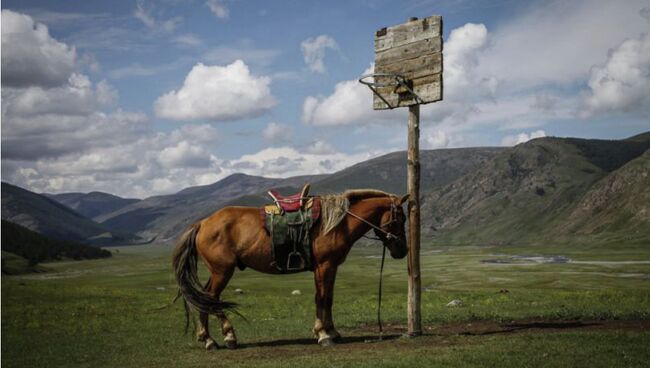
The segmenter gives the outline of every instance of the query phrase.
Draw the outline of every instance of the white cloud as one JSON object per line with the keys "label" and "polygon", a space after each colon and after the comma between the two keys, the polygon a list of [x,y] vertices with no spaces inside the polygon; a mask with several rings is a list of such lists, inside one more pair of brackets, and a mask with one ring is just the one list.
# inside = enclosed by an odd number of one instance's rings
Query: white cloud
{"label": "white cloud", "polygon": [[205,148],[188,141],[183,140],[178,142],[175,146],[164,148],[160,153],[158,160],[165,168],[178,168],[197,167],[202,168],[210,166],[212,157]]}
{"label": "white cloud", "polygon": [[[118,113],[113,116],[111,121],[103,121],[92,129],[103,129],[102,133],[113,138],[109,142],[103,137],[85,135],[89,144],[73,147],[76,149],[60,153],[50,153],[25,161],[7,158],[3,152],[2,175],[4,179],[21,186],[40,192],[78,191],[99,190],[126,196],[143,197],[158,194],[166,194],[190,186],[208,184],[226,176],[230,172],[221,172],[224,163],[211,154],[209,148],[216,133],[212,127],[205,125],[185,125],[169,133],[155,133],[148,129],[138,130],[133,129],[133,122],[128,121],[129,113]],[[58,141],[67,144],[75,144],[75,137],[60,131],[57,135]],[[212,139],[207,139],[201,134],[206,134]],[[147,118],[141,113],[141,119]],[[146,120],[142,122],[148,128]],[[125,131],[121,136],[118,131]],[[6,147],[3,141],[3,151]]]}
{"label": "white cloud", "polygon": [[83,69],[95,74],[100,72],[102,68],[100,63],[96,58],[94,54],[90,53],[85,53],[81,55],[78,61],[78,65]]}
{"label": "white cloud", "polygon": [[340,170],[362,161],[375,157],[384,152],[376,151],[353,154],[346,154],[327,150],[323,152],[316,152],[300,151],[291,147],[271,147],[253,154],[243,155],[240,159],[230,161],[229,169],[235,172],[241,172],[253,175],[260,175],[268,177],[284,177],[304,175],[330,173]]}
{"label": "white cloud", "polygon": [[269,87],[271,81],[269,77],[251,75],[248,67],[243,61],[239,60],[227,66],[207,66],[200,63],[194,66],[187,76],[181,88],[167,93],[159,97],[154,104],[154,109],[157,116],[168,119],[177,120],[193,120],[202,119],[214,121],[229,121],[259,116],[276,105],[276,100],[271,94]]}
{"label": "white cloud", "polygon": [[74,71],[76,56],[75,48],[53,39],[49,34],[47,27],[40,23],[35,23],[31,17],[4,8],[1,13],[2,20],[1,24],[2,30],[2,85],[13,87],[40,86],[48,87],[60,85],[66,83],[70,75]]}
{"label": "white cloud", "polygon": [[[448,39],[445,44],[445,48],[443,61],[444,65],[445,98],[452,97],[458,97],[459,94],[465,93],[468,88],[475,89],[481,78],[476,75],[476,69],[479,63],[479,52],[486,46],[488,38],[487,28],[482,24],[477,24],[467,23],[466,25],[452,30]],[[484,80],[486,91],[490,92],[495,91],[497,82],[496,78],[492,77]]]}
{"label": "white cloud", "polygon": [[49,114],[72,115],[87,115],[100,108],[114,103],[117,99],[117,91],[105,81],[101,81],[94,89],[89,79],[84,75],[74,73],[70,77],[67,85],[48,89],[40,87],[30,87],[22,89],[3,89],[3,116],[10,117],[24,117]]}
{"label": "white cloud", "polygon": [[[445,73],[444,77],[445,91],[444,101],[423,106],[421,115],[423,120],[433,121],[438,124],[445,121],[453,122],[457,129],[471,117],[479,112],[476,103],[486,100],[492,104],[499,80],[491,76],[482,76],[477,73],[480,55],[488,42],[488,34],[485,25],[469,23],[452,31],[446,44],[443,61]],[[372,110],[373,93],[355,79],[337,83],[332,94],[325,97],[308,96],[304,101],[302,119],[307,124],[326,126],[357,124],[367,124],[390,121],[401,121],[405,119],[401,109],[377,111]],[[371,73],[375,67],[372,66],[361,74]]]}
{"label": "white cloud", "polygon": [[368,96],[371,92],[364,86],[360,84],[355,80],[350,80],[337,83],[333,93],[326,97],[320,97],[308,96],[304,102],[302,119],[304,123],[315,125],[342,125],[354,123],[367,118],[372,114],[368,110],[372,103],[372,96]]}
{"label": "white cloud", "polygon": [[175,43],[181,46],[193,47],[200,46],[203,44],[202,40],[197,36],[193,34],[185,34],[177,36],[173,39]]}
{"label": "white cloud", "polygon": [[145,0],[138,0],[136,3],[136,8],[134,11],[133,15],[138,19],[146,26],[149,28],[153,28],[156,24],[154,17],[151,14],[150,10],[145,9]]}
{"label": "white cloud", "polygon": [[[365,86],[355,79],[340,82],[335,85],[334,92],[328,96],[308,96],[303,103],[302,120],[305,124],[319,126],[331,126],[355,124],[369,124],[392,119],[396,117],[396,113],[387,111],[374,111],[372,108],[372,92]],[[361,74],[366,74],[370,73],[374,70],[374,66],[372,65]]]}
{"label": "white cloud", "polygon": [[327,49],[338,50],[339,48],[338,44],[332,37],[323,34],[318,36],[315,38],[309,38],[301,42],[301,48],[305,62],[311,71],[319,73],[325,73],[326,69],[324,62],[325,53]]}
{"label": "white cloud", "polygon": [[224,1],[218,0],[208,0],[205,4],[216,17],[220,19],[227,19],[229,16],[229,10],[223,2]]}
{"label": "white cloud", "polygon": [[305,146],[305,151],[308,153],[321,155],[325,155],[329,154],[336,153],[336,149],[332,145],[327,142],[320,140],[310,143]]}
{"label": "white cloud", "polygon": [[173,18],[167,19],[163,21],[162,20],[162,24],[161,28],[166,32],[169,33],[173,33],[178,25],[182,22],[183,18],[181,17],[175,17]]}
{"label": "white cloud", "polygon": [[190,58],[186,57],[182,57],[174,61],[167,63],[155,65],[143,65],[139,63],[134,63],[127,66],[117,68],[112,70],[108,73],[111,78],[116,79],[120,79],[132,77],[143,77],[150,76],[171,71],[191,64]]}
{"label": "white cloud", "polygon": [[538,130],[532,132],[528,134],[526,133],[521,133],[514,135],[509,135],[502,138],[501,144],[504,146],[513,146],[522,143],[524,143],[532,139],[546,137],[546,133],[542,130]]}
{"label": "white cloud", "polygon": [[438,129],[434,129],[427,132],[423,136],[423,148],[432,149],[445,148],[449,147],[450,142],[450,138],[446,132],[442,130]]}
{"label": "white cloud", "polygon": [[[639,0],[617,3],[601,0],[581,0],[570,2],[551,2],[543,7],[531,6],[489,32],[485,25],[470,23],[452,30],[444,45],[444,101],[421,106],[422,125],[434,124],[428,144],[432,147],[445,144],[445,138],[436,131],[444,132],[450,140],[446,144],[453,146],[461,142],[456,137],[471,136],[470,132],[478,127],[494,127],[499,130],[526,129],[542,126],[549,122],[575,119],[581,107],[583,115],[611,112],[646,116],[650,105],[648,89],[647,36],[638,37],[641,32],[647,32],[647,4]],[[302,118],[305,123],[315,125],[363,124],[390,121],[402,121],[404,113],[395,116],[385,111],[373,112],[370,107],[371,93],[356,85],[356,80],[338,82],[332,94],[325,96],[309,96],[304,100]],[[582,96],[578,90],[579,86],[589,83],[589,90]],[[613,47],[609,59],[603,64],[608,49]]]}
{"label": "white cloud", "polygon": [[270,122],[262,131],[262,136],[265,141],[269,143],[283,143],[290,142],[293,134],[292,128],[288,125],[274,122]]}
{"label": "white cloud", "polygon": [[187,124],[189,125],[184,125],[170,134],[171,141],[180,141],[184,139],[196,142],[205,143],[213,143],[217,141],[219,137],[217,130],[212,126],[208,124]]}
{"label": "white cloud", "polygon": [[[496,91],[498,81],[492,77],[482,77],[476,73],[480,53],[487,43],[488,37],[486,26],[469,23],[452,31],[445,45],[444,61],[444,79],[445,91],[444,101],[423,106],[422,117],[439,123],[446,119],[455,121],[455,126],[467,121],[471,115],[477,113],[476,102],[493,95]],[[404,119],[403,114],[399,114],[399,109],[392,111],[373,111],[372,106],[373,93],[355,79],[337,83],[332,94],[325,97],[308,96],[304,101],[302,119],[304,123],[325,126],[380,122],[385,121],[400,121]],[[372,66],[361,74],[371,73],[375,67]]]}
{"label": "white cloud", "polygon": [[[106,110],[118,100],[117,92],[105,79],[94,84],[87,76],[71,70],[60,73],[58,83],[43,78],[2,87],[2,176],[5,180],[38,192],[80,191],[101,190],[122,195],[139,196],[168,193],[170,189],[180,189],[187,186],[206,184],[223,176],[222,163],[210,152],[218,138],[217,132],[210,124],[186,125],[167,133],[155,133],[145,113]],[[10,58],[7,53],[20,38],[13,37],[6,29],[13,29],[7,19],[16,16],[18,21],[34,25],[35,39],[43,42],[35,48],[54,49],[52,56],[58,51],[65,50],[74,62],[74,50],[49,37],[45,26],[29,23],[30,18],[3,11],[3,69]],[[27,55],[23,61],[28,65],[36,65],[29,58],[30,52],[16,55]],[[34,48],[34,43],[26,43],[28,51]],[[38,77],[39,69],[35,66],[33,71]],[[93,61],[91,57],[88,64],[91,69]],[[4,75],[13,65],[3,70]]]}
{"label": "white cloud", "polygon": [[644,32],[639,37],[626,40],[609,53],[608,59],[604,65],[596,66],[592,68],[588,84],[590,89],[585,98],[585,107],[582,113],[585,117],[598,112],[639,112],[647,114],[650,112],[650,37]]}
{"label": "white cloud", "polygon": [[111,146],[120,143],[131,142],[139,138],[141,131],[148,129],[148,120],[145,114],[140,113],[124,112],[119,110],[111,113],[93,112],[84,115],[46,114],[22,116],[11,116],[3,113],[2,120],[2,158],[17,160],[37,160],[52,157],[56,157],[76,152],[84,152],[95,148]]}
{"label": "white cloud", "polygon": [[145,4],[145,0],[136,0],[136,8],[133,12],[134,17],[138,19],[148,28],[156,32],[173,33],[176,29],[178,25],[182,22],[183,18],[179,16],[166,19],[157,19],[154,15],[154,7],[152,6],[147,8]]}
{"label": "white cloud", "polygon": [[578,0],[566,2],[560,1],[550,2],[541,6],[532,2],[526,12],[497,28],[491,38],[491,45],[481,59],[480,72],[486,75],[494,75],[513,89],[519,90],[548,83],[563,85],[569,85],[587,78],[591,67],[602,62],[602,58],[610,47],[620,44],[626,38],[648,30],[648,23],[640,14],[640,9],[648,5],[646,0],[611,1],[607,0]]}
{"label": "white cloud", "polygon": [[275,49],[269,49],[255,48],[252,43],[245,41],[233,46],[219,46],[208,51],[202,56],[202,60],[212,63],[221,64],[229,64],[237,60],[242,60],[248,65],[268,67],[280,54],[280,51]]}

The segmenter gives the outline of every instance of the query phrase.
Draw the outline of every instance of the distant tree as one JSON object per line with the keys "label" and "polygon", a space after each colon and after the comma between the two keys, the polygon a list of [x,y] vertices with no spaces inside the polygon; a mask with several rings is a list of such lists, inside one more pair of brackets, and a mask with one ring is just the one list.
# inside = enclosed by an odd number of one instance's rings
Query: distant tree
{"label": "distant tree", "polygon": [[113,255],[107,250],[87,245],[50,238],[42,234],[35,232],[17,224],[2,219],[2,236],[1,238],[2,250],[18,255],[28,260],[30,266],[34,266],[41,262],[53,260],[59,260],[63,258],[69,258],[77,260],[110,257]]}

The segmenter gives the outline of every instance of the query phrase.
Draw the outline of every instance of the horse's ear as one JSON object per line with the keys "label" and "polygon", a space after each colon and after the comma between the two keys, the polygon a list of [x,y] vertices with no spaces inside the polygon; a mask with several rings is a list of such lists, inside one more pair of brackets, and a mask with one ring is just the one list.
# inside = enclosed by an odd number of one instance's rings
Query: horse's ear
{"label": "horse's ear", "polygon": [[409,194],[407,194],[405,195],[399,199],[399,205],[401,205],[405,203],[409,198]]}

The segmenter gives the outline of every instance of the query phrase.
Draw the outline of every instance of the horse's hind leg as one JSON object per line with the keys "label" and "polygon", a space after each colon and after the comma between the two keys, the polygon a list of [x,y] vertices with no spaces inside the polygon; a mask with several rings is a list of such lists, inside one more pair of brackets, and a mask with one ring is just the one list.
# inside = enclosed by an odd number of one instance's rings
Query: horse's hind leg
{"label": "horse's hind leg", "polygon": [[[205,343],[206,350],[216,349],[218,346],[215,340],[210,336],[209,331],[208,322],[209,324],[209,317],[208,313],[204,312],[199,312],[199,323],[197,335],[197,341]],[[212,279],[211,277],[203,288],[207,291],[211,291],[212,287]]]}
{"label": "horse's hind leg", "polygon": [[[232,349],[237,348],[237,340],[234,328],[232,324],[228,319],[225,313],[220,309],[216,314],[220,321],[224,338],[224,342],[227,348]],[[221,274],[213,273],[211,279],[213,284],[212,286],[215,294],[218,298],[234,273],[234,266],[227,269]]]}
{"label": "horse's hind leg", "polygon": [[220,320],[222,327],[222,331],[224,338],[224,342],[227,348],[232,349],[237,348],[237,340],[234,328],[223,311],[217,311],[217,316]]}

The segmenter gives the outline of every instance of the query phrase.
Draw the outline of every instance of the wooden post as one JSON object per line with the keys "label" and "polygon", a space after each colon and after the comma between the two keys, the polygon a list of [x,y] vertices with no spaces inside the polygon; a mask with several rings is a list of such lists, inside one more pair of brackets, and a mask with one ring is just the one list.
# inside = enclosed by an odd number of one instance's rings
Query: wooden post
{"label": "wooden post", "polygon": [[408,333],[409,336],[418,336],[422,334],[420,303],[421,289],[420,266],[420,202],[419,193],[420,175],[419,152],[419,126],[420,104],[409,105],[408,132],[408,150],[407,157],[408,161],[407,178],[407,189],[409,196],[408,206],[409,226],[409,231],[408,244],[409,248],[408,257]]}

